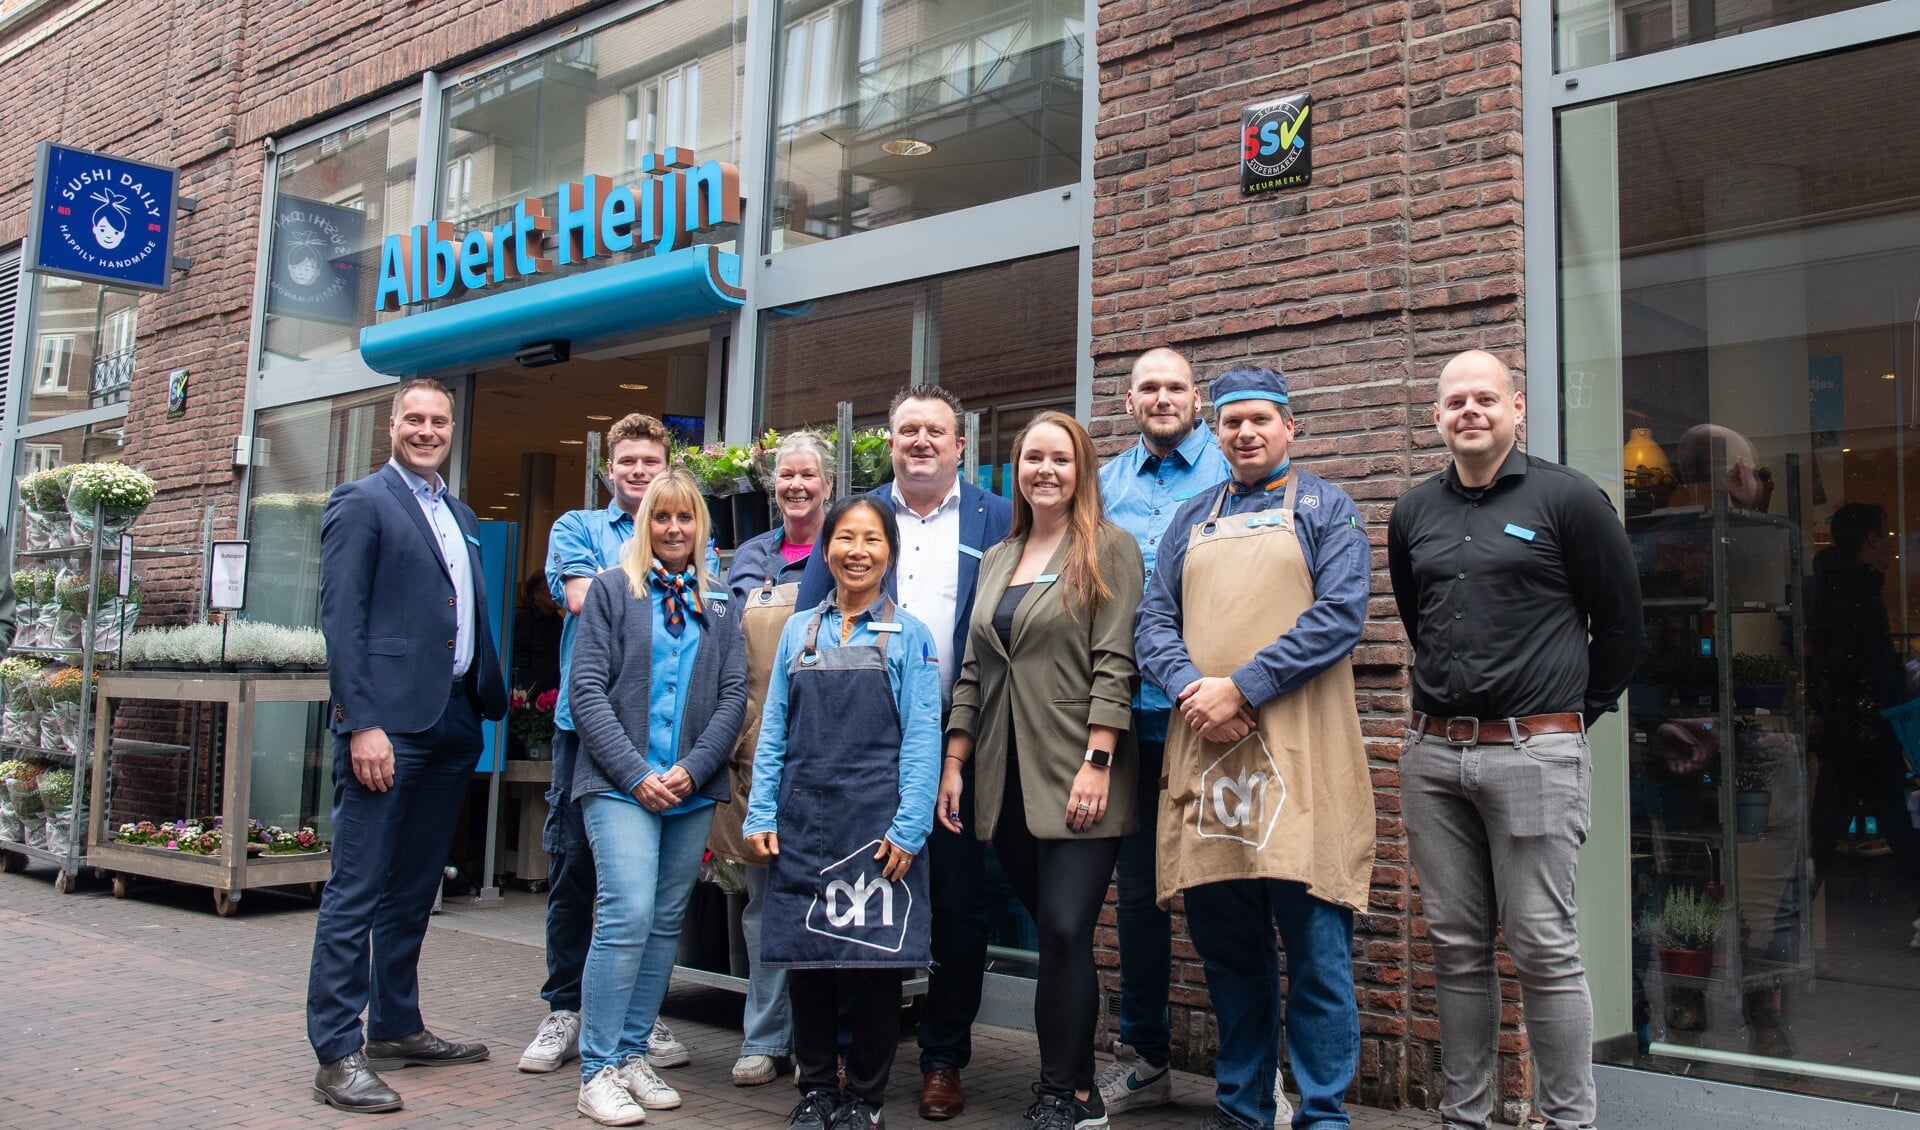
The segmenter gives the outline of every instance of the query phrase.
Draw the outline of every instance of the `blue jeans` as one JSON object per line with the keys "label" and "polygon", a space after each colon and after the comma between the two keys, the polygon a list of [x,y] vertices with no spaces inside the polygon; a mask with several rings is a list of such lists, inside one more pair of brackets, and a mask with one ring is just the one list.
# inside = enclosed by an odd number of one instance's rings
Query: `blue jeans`
{"label": "blue jeans", "polygon": [[786,1056],[792,1053],[792,1028],[787,969],[764,966],[760,959],[760,937],[768,880],[768,868],[759,866],[744,867],[749,900],[742,914],[742,927],[749,964],[749,978],[743,1017],[743,1040],[740,1051],[742,1057],[754,1055]]}
{"label": "blue jeans", "polygon": [[577,732],[556,727],[552,742],[552,782],[545,796],[550,808],[543,829],[543,847],[550,859],[546,922],[546,957],[548,976],[540,992],[552,1011],[579,1011],[581,1007],[581,983],[592,934],[595,881],[594,858],[587,839],[580,802],[569,798],[573,771],[581,746]]}
{"label": "blue jeans", "polygon": [[591,794],[580,801],[597,868],[596,920],[583,977],[583,1001],[580,1043],[582,1080],[588,1080],[604,1066],[621,1064],[627,1055],[644,1055],[675,961],[680,931],[705,848],[715,806],[709,805],[679,815],[662,815],[618,798]]}
{"label": "blue jeans", "polygon": [[1122,838],[1116,873],[1121,1007],[1117,1037],[1155,1067],[1167,1064],[1170,1057],[1170,1024],[1168,1014],[1171,961],[1171,914],[1159,907],[1155,899],[1157,818],[1160,793],[1158,786],[1164,759],[1164,743],[1140,741],[1138,745],[1138,830]]}
{"label": "blue jeans", "polygon": [[1215,1068],[1218,1107],[1243,1126],[1263,1130],[1273,1126],[1276,1110],[1273,1095],[1282,1025],[1279,963],[1273,935],[1276,926],[1288,956],[1288,989],[1285,1002],[1288,1056],[1301,1097],[1292,1125],[1297,1128],[1349,1126],[1351,1120],[1341,1104],[1357,1072],[1360,1036],[1352,967],[1353,912],[1311,897],[1302,883],[1274,880],[1231,880],[1189,888],[1184,894],[1190,937],[1203,960],[1221,1038]]}

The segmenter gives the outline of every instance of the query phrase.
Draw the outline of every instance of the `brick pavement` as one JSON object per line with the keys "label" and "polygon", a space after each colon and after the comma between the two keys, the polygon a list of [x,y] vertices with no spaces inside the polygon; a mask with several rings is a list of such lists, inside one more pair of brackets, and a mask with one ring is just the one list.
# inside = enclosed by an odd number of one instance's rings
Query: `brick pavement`
{"label": "brick pavement", "polygon": [[[512,1064],[545,1011],[537,992],[545,970],[539,948],[439,927],[430,930],[421,965],[428,1024],[446,1037],[486,1040],[496,1057],[488,1063],[445,1069],[406,1069],[387,1076],[407,1101],[404,1113],[378,1117],[344,1115],[310,1101],[312,1062],[304,1038],[302,1007],[312,917],[309,903],[251,891],[236,918],[217,918],[203,889],[137,882],[129,900],[115,900],[96,881],[65,897],[52,892],[49,870],[0,877],[0,1121],[14,1130],[143,1125],[178,1127],[377,1126],[587,1126],[572,1108],[577,1077],[571,1067],[549,1076],[520,1075]],[[692,1066],[663,1073],[686,1097],[682,1109],[650,1115],[650,1127],[770,1129],[782,1126],[795,1095],[788,1087],[735,1088],[726,1075],[737,1050],[739,997],[719,990],[674,989],[665,1012],[696,1055]],[[968,1115],[946,1124],[954,1130],[993,1128],[1025,1108],[1036,1055],[1030,1033],[983,1026],[977,1030]],[[1114,1118],[1119,1130],[1164,1130],[1197,1126],[1209,1107],[1210,1082],[1181,1074],[1173,1107]],[[887,1113],[895,1127],[922,1126],[912,1110],[914,1049],[904,1042]],[[1359,1109],[1354,1124],[1362,1130],[1405,1130],[1432,1125],[1431,1116]]]}

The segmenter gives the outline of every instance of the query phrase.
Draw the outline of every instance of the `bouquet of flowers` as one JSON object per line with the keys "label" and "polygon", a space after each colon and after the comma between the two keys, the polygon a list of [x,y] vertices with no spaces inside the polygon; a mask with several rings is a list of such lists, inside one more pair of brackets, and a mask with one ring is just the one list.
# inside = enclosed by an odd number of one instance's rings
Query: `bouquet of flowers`
{"label": "bouquet of flowers", "polygon": [[154,499],[156,487],[154,480],[140,471],[119,463],[104,462],[81,464],[72,472],[67,491],[67,507],[76,528],[91,535],[97,506],[103,527],[108,532],[117,533],[128,528]]}
{"label": "bouquet of flowers", "polygon": [[558,689],[551,689],[531,698],[525,689],[515,688],[510,692],[509,729],[510,735],[521,743],[531,755],[537,748],[550,748],[554,725],[554,715],[558,697]]}
{"label": "bouquet of flowers", "polygon": [[0,763],[0,778],[10,801],[14,819],[18,822],[20,835],[7,837],[21,843],[35,847],[45,847],[43,806],[38,791],[39,778],[44,770],[42,766],[25,760],[15,759]]}
{"label": "bouquet of flowers", "polygon": [[82,668],[70,666],[53,671],[45,680],[49,709],[42,716],[42,738],[39,744],[44,748],[77,752],[81,724],[80,705],[86,682]]}
{"label": "bouquet of flowers", "polygon": [[67,495],[69,479],[78,465],[69,464],[58,468],[36,472],[24,477],[20,482],[21,503],[27,519],[23,524],[24,549],[47,549],[66,543],[68,539]]}
{"label": "bouquet of flowers", "polygon": [[5,689],[5,712],[0,717],[0,741],[37,746],[39,740],[39,707],[33,697],[32,686],[44,666],[38,660],[23,656],[11,656],[0,661],[0,685]]}
{"label": "bouquet of flowers", "polygon": [[39,780],[38,793],[46,818],[46,845],[49,851],[65,854],[70,848],[75,814],[73,799],[74,778],[72,772],[62,769],[51,769],[42,773]]}
{"label": "bouquet of flowers", "polygon": [[15,645],[23,647],[45,646],[46,632],[42,617],[50,614],[56,577],[54,570],[42,567],[31,567],[15,570],[12,580],[19,605]]}

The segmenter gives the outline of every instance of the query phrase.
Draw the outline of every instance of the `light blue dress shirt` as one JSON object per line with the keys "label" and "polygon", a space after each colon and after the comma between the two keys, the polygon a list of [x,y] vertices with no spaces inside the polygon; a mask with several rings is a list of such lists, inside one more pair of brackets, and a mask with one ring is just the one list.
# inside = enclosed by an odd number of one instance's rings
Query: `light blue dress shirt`
{"label": "light blue dress shirt", "polygon": [[[919,854],[931,829],[941,766],[941,691],[937,648],[929,628],[910,614],[897,608],[893,616],[901,628],[887,645],[886,664],[902,733],[899,794],[896,812],[886,836],[894,845],[912,854]],[[792,614],[784,627],[772,668],[753,765],[753,782],[742,835],[778,831],[776,814],[779,787],[787,754],[787,714],[790,662],[804,647],[807,628],[814,608]],[[822,649],[841,646],[841,614],[829,604],[818,633],[817,644]],[[882,635],[871,628],[873,608],[859,614],[847,646],[875,646]]]}
{"label": "light blue dress shirt", "polygon": [[441,555],[453,582],[456,599],[456,633],[452,674],[455,679],[465,675],[471,666],[474,654],[474,593],[471,562],[465,534],[446,502],[447,486],[437,471],[431,484],[393,458],[388,463],[401,475],[436,535]]}
{"label": "light blue dress shirt", "polygon": [[[646,761],[656,772],[663,773],[676,765],[682,729],[681,690],[692,680],[702,629],[699,618],[688,615],[683,633],[676,638],[666,627],[665,594],[649,580],[648,601],[652,617],[649,694],[649,726],[646,749]],[[695,793],[662,815],[678,815],[714,804],[713,800]],[[604,795],[638,804],[630,792],[610,791]]]}
{"label": "light blue dress shirt", "polygon": [[[1105,464],[1098,473],[1106,517],[1135,537],[1143,556],[1147,589],[1151,588],[1160,546],[1174,512],[1182,503],[1231,478],[1231,469],[1206,423],[1202,420],[1178,447],[1164,458],[1154,455],[1143,440]],[[1171,709],[1170,698],[1161,688],[1143,676],[1133,701],[1136,737],[1143,741],[1164,742]]]}

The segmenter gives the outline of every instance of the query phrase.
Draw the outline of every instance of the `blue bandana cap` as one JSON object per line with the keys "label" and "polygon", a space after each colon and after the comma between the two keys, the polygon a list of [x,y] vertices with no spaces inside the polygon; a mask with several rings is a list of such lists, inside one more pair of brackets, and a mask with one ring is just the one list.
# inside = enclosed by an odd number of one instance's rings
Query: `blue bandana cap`
{"label": "blue bandana cap", "polygon": [[1252,400],[1266,400],[1283,405],[1289,404],[1287,380],[1280,372],[1268,368],[1235,368],[1214,378],[1209,387],[1209,398],[1216,408],[1239,401]]}

